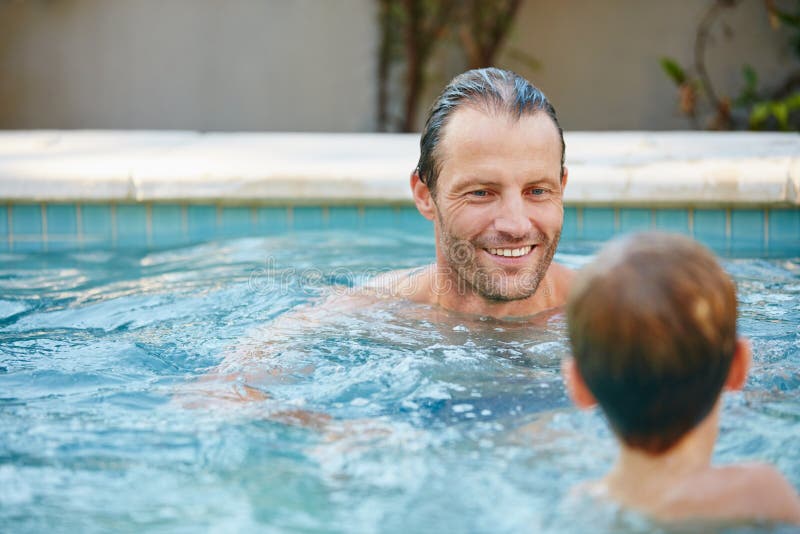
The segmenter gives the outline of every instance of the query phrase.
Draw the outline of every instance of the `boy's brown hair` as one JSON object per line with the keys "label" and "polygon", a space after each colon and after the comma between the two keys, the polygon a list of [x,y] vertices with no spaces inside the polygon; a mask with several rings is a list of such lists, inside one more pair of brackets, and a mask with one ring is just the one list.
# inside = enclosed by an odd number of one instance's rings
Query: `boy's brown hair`
{"label": "boy's brown hair", "polygon": [[603,410],[613,430],[628,446],[654,454],[664,453],[707,416],[715,404],[726,380],[736,346],[736,296],[733,282],[720,266],[711,252],[697,242],[682,236],[658,233],[643,233],[626,237],[607,246],[598,254],[597,259],[578,274],[569,297],[567,308],[569,334],[578,372]]}

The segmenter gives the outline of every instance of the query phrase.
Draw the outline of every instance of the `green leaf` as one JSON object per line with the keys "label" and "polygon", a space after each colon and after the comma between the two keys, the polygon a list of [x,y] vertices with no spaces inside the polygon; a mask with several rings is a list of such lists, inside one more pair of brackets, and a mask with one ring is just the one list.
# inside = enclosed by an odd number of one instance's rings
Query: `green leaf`
{"label": "green leaf", "polygon": [[789,130],[789,112],[788,105],[784,102],[774,102],[771,107],[773,116],[776,118],[778,125],[781,130]]}
{"label": "green leaf", "polygon": [[746,64],[742,68],[742,74],[744,79],[745,85],[733,103],[737,106],[744,107],[749,106],[758,100],[757,90],[758,76],[755,70],[751,66]]}
{"label": "green leaf", "polygon": [[772,9],[772,13],[783,23],[796,28],[800,28],[800,15],[793,15],[786,12],[780,11],[776,9]]}
{"label": "green leaf", "polygon": [[667,75],[675,84],[679,86],[686,82],[686,75],[682,67],[674,60],[670,58],[665,57],[660,60],[661,67]]}
{"label": "green leaf", "polygon": [[758,76],[756,72],[751,65],[745,64],[742,68],[742,73],[745,81],[746,87],[745,91],[751,92],[755,92],[757,87],[758,81]]}
{"label": "green leaf", "polygon": [[751,129],[760,129],[770,116],[771,114],[771,102],[760,102],[755,104],[751,110],[749,118],[749,124]]}
{"label": "green leaf", "polygon": [[800,109],[800,91],[797,91],[783,100],[783,101],[788,107],[790,112],[792,111]]}

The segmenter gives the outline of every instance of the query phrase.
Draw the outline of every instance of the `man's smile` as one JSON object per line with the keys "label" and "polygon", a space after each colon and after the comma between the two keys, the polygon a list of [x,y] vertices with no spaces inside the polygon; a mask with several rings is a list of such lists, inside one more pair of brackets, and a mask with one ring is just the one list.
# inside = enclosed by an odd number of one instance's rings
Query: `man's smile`
{"label": "man's smile", "polygon": [[517,248],[489,248],[485,249],[488,253],[494,256],[501,256],[518,258],[518,257],[527,255],[533,248],[531,245],[526,245],[528,246]]}
{"label": "man's smile", "polygon": [[515,248],[485,248],[484,250],[488,252],[490,255],[498,257],[522,257],[528,255],[535,247],[531,245]]}

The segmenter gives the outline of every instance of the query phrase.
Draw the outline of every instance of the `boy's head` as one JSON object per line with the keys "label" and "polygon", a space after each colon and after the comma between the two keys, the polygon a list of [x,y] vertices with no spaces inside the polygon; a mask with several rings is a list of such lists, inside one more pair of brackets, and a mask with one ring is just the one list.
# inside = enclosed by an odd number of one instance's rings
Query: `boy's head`
{"label": "boy's head", "polygon": [[[573,396],[579,404],[588,405],[596,401],[602,408],[613,430],[627,446],[653,454],[659,454],[669,449],[709,414],[726,384],[732,388],[742,387],[745,379],[747,363],[746,344],[736,341],[736,298],[734,284],[709,251],[698,243],[683,236],[643,232],[612,242],[599,253],[595,261],[583,269],[576,278],[567,305],[569,332],[574,359],[566,373]],[[732,371],[731,366],[735,353],[738,361]]]}

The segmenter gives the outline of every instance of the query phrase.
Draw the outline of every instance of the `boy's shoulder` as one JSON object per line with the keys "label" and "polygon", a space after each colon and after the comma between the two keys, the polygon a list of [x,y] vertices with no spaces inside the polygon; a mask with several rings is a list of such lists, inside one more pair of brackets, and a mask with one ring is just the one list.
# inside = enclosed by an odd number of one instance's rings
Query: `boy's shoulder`
{"label": "boy's shoulder", "polygon": [[723,522],[757,521],[800,524],[800,500],[791,484],[773,466],[757,463],[750,463],[705,469],[670,485],[666,491],[653,488],[649,491],[632,494],[612,489],[607,479],[581,483],[573,488],[566,500],[574,509],[577,502],[583,505],[589,502],[615,504],[629,510],[641,513],[659,522],[677,523],[700,521]]}
{"label": "boy's shoulder", "polygon": [[687,517],[708,516],[724,520],[739,520],[754,519],[778,522],[800,524],[800,501],[795,490],[779,471],[770,465],[759,463],[749,463],[713,468],[688,479],[663,501],[661,509],[656,515],[679,519]]}

